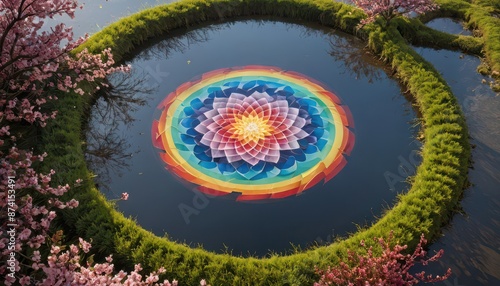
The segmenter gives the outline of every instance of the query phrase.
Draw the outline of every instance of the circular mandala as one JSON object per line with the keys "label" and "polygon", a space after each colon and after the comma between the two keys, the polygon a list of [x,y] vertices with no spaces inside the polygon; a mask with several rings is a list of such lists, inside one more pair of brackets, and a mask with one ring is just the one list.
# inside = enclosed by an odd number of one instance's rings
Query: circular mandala
{"label": "circular mandala", "polygon": [[199,186],[198,190],[214,195],[223,195],[235,192],[240,193],[237,200],[255,200],[285,197],[298,194],[322,181],[329,181],[347,164],[344,155],[349,155],[354,145],[354,135],[349,129],[353,122],[348,108],[342,105],[338,97],[313,80],[301,74],[266,66],[245,66],[247,67],[222,69],[203,74],[199,79],[182,84],[157,107],[161,110],[161,117],[153,122],[152,133],[154,147],[163,150],[159,153],[168,170],[180,177]]}

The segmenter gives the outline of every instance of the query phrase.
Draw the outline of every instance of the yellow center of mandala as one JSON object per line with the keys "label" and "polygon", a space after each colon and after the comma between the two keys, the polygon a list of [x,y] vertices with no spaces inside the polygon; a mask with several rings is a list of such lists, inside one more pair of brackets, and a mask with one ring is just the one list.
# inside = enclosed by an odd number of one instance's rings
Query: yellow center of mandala
{"label": "yellow center of mandala", "polygon": [[268,120],[262,118],[255,114],[251,114],[244,116],[236,116],[232,125],[230,131],[232,131],[232,137],[237,139],[243,143],[254,142],[258,142],[268,136],[272,135],[274,128],[269,124]]}

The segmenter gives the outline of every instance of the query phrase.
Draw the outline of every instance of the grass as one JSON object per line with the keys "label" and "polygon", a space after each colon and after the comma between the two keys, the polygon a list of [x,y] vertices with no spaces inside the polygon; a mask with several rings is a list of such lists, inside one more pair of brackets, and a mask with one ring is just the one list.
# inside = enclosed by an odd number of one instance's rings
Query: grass
{"label": "grass", "polygon": [[350,6],[328,0],[184,0],[177,3],[151,8],[120,20],[92,36],[79,50],[86,48],[93,52],[98,52],[107,47],[111,47],[116,58],[121,60],[134,51],[138,45],[153,37],[166,34],[170,31],[209,21],[256,15],[269,15],[318,22],[326,26],[356,34],[367,41],[369,48],[388,64],[413,96],[421,114],[423,129],[423,158],[408,193],[400,196],[396,205],[374,224],[361,229],[350,237],[332,244],[285,256],[273,254],[264,259],[236,257],[229,254],[215,254],[199,248],[194,248],[159,237],[139,227],[133,220],[126,218],[113,207],[95,187],[84,160],[82,129],[91,100],[74,94],[61,95],[56,107],[61,112],[43,131],[41,149],[49,154],[44,167],[58,171],[57,183],[66,183],[81,178],[85,179],[83,185],[70,191],[68,195],[80,201],[80,208],[64,212],[58,222],[63,226],[68,241],[80,237],[92,240],[96,261],[113,252],[116,267],[127,269],[140,262],[147,272],[163,266],[168,270],[164,278],[180,280],[184,285],[196,285],[203,278],[213,285],[307,285],[318,279],[314,271],[314,266],[324,267],[333,264],[346,255],[346,249],[359,250],[360,240],[370,241],[374,237],[386,237],[392,229],[401,244],[408,244],[411,249],[417,245],[421,232],[431,239],[439,236],[440,228],[449,221],[463,194],[469,164],[470,148],[465,121],[456,99],[438,72],[407,45],[408,41],[425,45],[458,49],[472,53],[480,53],[484,41],[484,52],[487,58],[495,57],[495,46],[489,42],[496,31],[487,20],[482,20],[479,12],[471,13],[472,5],[483,7],[485,1],[470,3],[462,1],[444,1],[444,14],[470,18],[471,22],[484,29],[482,38],[454,36],[425,29],[418,20],[397,20],[386,31],[372,24],[357,32],[355,27],[364,14]]}
{"label": "grass", "polygon": [[440,12],[428,14],[420,19],[427,21],[434,18],[443,16],[452,17],[464,20],[468,27],[476,30],[481,36],[481,40],[484,44],[481,54],[485,57],[485,62],[477,68],[480,73],[491,75],[494,80],[489,83],[494,91],[500,91],[500,2],[497,0],[475,0],[471,1],[457,0],[435,0],[441,7]]}

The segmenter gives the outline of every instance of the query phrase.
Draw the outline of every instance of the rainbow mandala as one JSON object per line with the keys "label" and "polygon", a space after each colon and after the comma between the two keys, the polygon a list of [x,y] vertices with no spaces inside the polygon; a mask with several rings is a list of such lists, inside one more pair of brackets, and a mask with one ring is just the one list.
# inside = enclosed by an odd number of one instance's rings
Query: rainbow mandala
{"label": "rainbow mandala", "polygon": [[235,192],[240,194],[236,200],[259,200],[273,198],[282,198],[300,193],[322,181],[326,182],[335,176],[346,164],[345,155],[349,155],[354,145],[354,135],[350,130],[352,119],[348,108],[342,105],[338,97],[313,80],[301,74],[266,66],[248,66],[240,68],[230,68],[217,70],[203,74],[199,79],[185,83],[168,95],[158,107],[161,111],[160,119],[153,121],[152,136],[154,146],[161,150],[160,155],[167,169],[181,178],[197,185],[200,191],[214,195],[223,195]]}

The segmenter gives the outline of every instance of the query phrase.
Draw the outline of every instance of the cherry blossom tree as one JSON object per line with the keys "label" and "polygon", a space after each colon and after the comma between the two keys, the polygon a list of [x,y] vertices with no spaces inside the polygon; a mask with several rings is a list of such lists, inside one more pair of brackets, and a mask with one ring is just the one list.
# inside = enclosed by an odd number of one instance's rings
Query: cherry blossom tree
{"label": "cherry blossom tree", "polygon": [[[89,253],[91,244],[80,238],[78,246],[72,244],[68,247],[61,245],[63,234],[61,230],[56,231],[50,226],[60,209],[70,209],[78,206],[78,202],[74,199],[64,202],[58,199],[70,189],[70,185],[52,187],[50,183],[54,173],[53,169],[47,174],[37,173],[33,167],[34,163],[43,161],[47,154],[38,155],[12,147],[7,155],[0,159],[0,218],[1,224],[0,237],[0,259],[5,262],[0,267],[0,276],[5,278],[4,285],[104,285],[156,285],[173,286],[178,284],[174,279],[171,284],[167,279],[159,283],[159,275],[165,272],[164,267],[145,276],[140,274],[141,268],[140,264],[135,265],[135,269],[129,274],[123,271],[116,271],[112,262],[112,255],[108,256],[105,263],[89,263],[82,260],[81,253]],[[50,245],[50,253],[46,255],[41,254],[46,246]],[[123,193],[120,200],[128,200],[128,193]],[[73,186],[77,187],[83,181],[77,180]],[[0,136],[9,131],[1,128]]]}
{"label": "cherry blossom tree", "polygon": [[432,0],[376,0],[378,1],[370,0],[353,0],[354,4],[365,12],[369,16],[361,21],[360,26],[362,26],[374,22],[378,15],[385,20],[386,27],[394,17],[402,15],[407,16],[412,13],[421,14],[437,9],[438,5]]}
{"label": "cherry blossom tree", "polygon": [[[0,276],[5,278],[3,282],[7,285],[17,284],[26,285],[55,285],[59,283],[74,285],[113,285],[127,284],[140,285],[157,285],[158,276],[164,269],[151,273],[143,279],[139,273],[141,269],[139,264],[129,275],[122,271],[115,273],[110,256],[105,264],[93,264],[82,262],[79,255],[80,249],[87,253],[91,245],[80,238],[80,246],[70,245],[68,251],[62,252],[65,247],[61,245],[62,231],[54,229],[51,223],[57,215],[58,210],[77,207],[79,203],[73,199],[65,202],[58,199],[70,189],[69,185],[52,186],[51,181],[55,171],[44,174],[37,171],[35,165],[43,160],[48,154],[36,155],[31,151],[17,148],[18,138],[11,132],[21,125],[44,127],[48,118],[55,118],[57,111],[43,110],[42,106],[48,101],[57,99],[54,91],[85,93],[79,86],[79,82],[94,83],[95,90],[106,85],[104,79],[110,74],[119,71],[127,71],[131,68],[127,66],[115,66],[111,50],[107,49],[95,55],[85,50],[75,55],[70,55],[72,50],[85,41],[85,37],[74,41],[72,29],[60,24],[49,28],[44,25],[44,19],[60,15],[73,16],[78,4],[75,0],[0,0],[0,212],[0,260],[7,262],[0,266]],[[123,193],[120,200],[128,200],[128,193]],[[176,280],[171,284],[166,280],[160,285],[176,285]],[[51,254],[42,255],[48,246]],[[73,186],[78,186],[82,180],[77,180]]]}
{"label": "cherry blossom tree", "polygon": [[342,261],[337,267],[330,267],[326,270],[316,270],[322,276],[315,286],[332,285],[393,285],[410,286],[421,282],[437,282],[445,280],[452,274],[449,268],[443,276],[439,276],[426,275],[424,271],[413,275],[410,272],[410,268],[419,263],[426,266],[429,262],[438,260],[445,252],[441,250],[431,257],[426,259],[427,252],[422,248],[427,242],[423,234],[418,245],[412,254],[402,254],[408,247],[397,245],[391,248],[391,242],[393,238],[392,231],[387,241],[382,238],[374,239],[382,247],[382,252],[380,256],[375,256],[372,245],[368,248],[362,240],[361,244],[366,250],[366,255],[357,254],[351,251],[348,251],[347,263]]}
{"label": "cherry blossom tree", "polygon": [[114,62],[110,49],[104,50],[102,54],[94,55],[85,50],[73,56],[69,52],[85,41],[86,38],[73,39],[72,28],[60,23],[51,28],[44,24],[45,19],[63,15],[73,18],[79,4],[74,0],[0,0],[0,121],[25,121],[29,123],[36,123],[44,127],[46,118],[55,117],[56,111],[47,114],[41,111],[41,107],[49,100],[56,99],[53,90],[68,91],[74,91],[82,95],[85,91],[77,86],[79,82],[84,81],[96,83],[95,87],[99,88],[98,82],[115,71],[126,71],[130,68],[126,66],[114,67]]}

